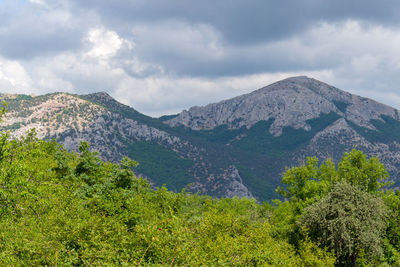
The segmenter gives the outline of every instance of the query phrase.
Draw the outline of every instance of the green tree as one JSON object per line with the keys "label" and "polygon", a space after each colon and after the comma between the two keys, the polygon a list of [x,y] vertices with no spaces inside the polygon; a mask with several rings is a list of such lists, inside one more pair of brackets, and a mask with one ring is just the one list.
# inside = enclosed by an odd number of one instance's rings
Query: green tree
{"label": "green tree", "polygon": [[386,228],[385,219],[387,215],[387,209],[382,199],[360,189],[360,187],[341,182],[336,184],[333,188],[324,198],[312,205],[306,208],[304,213],[298,223],[315,243],[321,247],[326,247],[334,251],[337,258],[337,266],[354,266],[361,261],[375,265],[379,263],[380,259],[383,255],[382,242],[382,237]]}
{"label": "green tree", "polygon": [[301,241],[305,239],[307,235],[301,228],[298,222],[302,217],[306,208],[320,201],[329,194],[337,183],[346,183],[357,188],[360,190],[377,196],[383,193],[380,189],[387,184],[388,173],[383,164],[375,157],[367,158],[361,151],[353,150],[349,153],[345,153],[340,162],[336,165],[329,159],[320,165],[317,157],[308,158],[304,165],[287,169],[282,178],[283,187],[278,187],[277,191],[284,197],[286,201],[275,201],[277,207],[274,211],[271,219],[273,223],[273,232],[276,237],[285,239],[298,248]]}
{"label": "green tree", "polygon": [[400,266],[400,190],[393,191],[395,190],[387,190],[383,195],[383,199],[389,210],[388,218],[386,220],[387,227],[384,241],[385,247],[385,257],[388,263],[394,266]]}
{"label": "green tree", "polygon": [[330,158],[318,167],[318,159],[314,157],[307,158],[306,164],[302,166],[287,169],[282,178],[282,183],[287,187],[278,187],[277,191],[286,199],[294,201],[302,201],[308,203],[317,200],[331,190],[332,186],[337,183],[343,181],[356,186],[360,187],[360,189],[369,192],[376,192],[389,183],[387,182],[389,175],[384,165],[380,163],[378,158],[374,157],[367,159],[365,154],[361,151],[353,150],[349,153],[345,153],[341,160],[336,167]]}
{"label": "green tree", "polygon": [[385,164],[380,163],[378,157],[372,157],[367,159],[365,154],[361,151],[353,150],[349,153],[345,153],[342,159],[338,164],[337,177],[338,177],[337,181],[344,181],[352,185],[358,186],[361,190],[373,193],[376,192],[383,187],[392,184],[386,180],[390,177],[384,165]]}

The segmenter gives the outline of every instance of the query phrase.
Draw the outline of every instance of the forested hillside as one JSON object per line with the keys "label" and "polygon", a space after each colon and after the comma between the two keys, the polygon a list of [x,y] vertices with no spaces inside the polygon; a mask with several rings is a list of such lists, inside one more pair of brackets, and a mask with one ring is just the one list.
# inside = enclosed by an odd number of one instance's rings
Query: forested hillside
{"label": "forested hillside", "polygon": [[297,266],[376,266],[382,264],[398,266],[400,262],[400,195],[390,190],[382,190],[388,172],[376,158],[367,159],[363,153],[355,150],[345,155],[337,166],[330,161],[320,164],[316,158],[309,158],[306,164],[288,169],[282,177],[283,186],[277,190],[287,201],[261,204],[252,199],[225,198],[219,199],[185,192],[175,193],[164,187],[153,190],[145,180],[136,177],[130,169],[137,163],[127,158],[116,164],[100,160],[97,153],[91,151],[88,143],[82,142],[79,147],[79,153],[71,153],[55,141],[38,140],[33,131],[27,135],[11,140],[8,133],[2,133],[0,139],[0,265],[97,266]]}

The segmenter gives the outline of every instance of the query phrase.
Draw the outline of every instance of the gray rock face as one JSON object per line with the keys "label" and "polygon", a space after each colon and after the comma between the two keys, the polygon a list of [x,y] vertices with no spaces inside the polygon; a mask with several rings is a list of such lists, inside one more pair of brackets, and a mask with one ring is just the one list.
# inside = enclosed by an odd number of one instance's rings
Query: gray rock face
{"label": "gray rock face", "polygon": [[240,176],[238,171],[234,165],[230,165],[226,170],[225,169],[222,177],[226,180],[228,181],[225,186],[225,190],[224,195],[227,197],[236,197],[234,196],[241,198],[243,197],[248,198],[252,198],[254,197],[252,193],[249,190],[243,183],[241,176]]}
{"label": "gray rock face", "polygon": [[295,157],[298,162],[304,161],[306,156],[317,156],[322,161],[329,158],[338,159],[343,155],[343,152],[349,152],[353,149],[361,150],[371,156],[378,157],[382,163],[383,162],[390,173],[393,180],[397,180],[400,173],[400,144],[396,141],[391,141],[386,143],[380,142],[373,142],[369,141],[358,133],[347,123],[345,119],[341,118],[333,124],[316,134],[305,148],[297,152]]}
{"label": "gray rock face", "polygon": [[305,121],[319,117],[322,112],[326,114],[333,112],[338,114],[360,126],[374,129],[374,127],[370,122],[371,119],[381,119],[380,115],[386,115],[398,120],[399,116],[395,109],[372,100],[350,94],[316,80],[303,76],[285,79],[245,95],[240,96],[202,107],[192,107],[187,111],[185,110],[176,117],[165,122],[171,126],[183,125],[196,130],[209,130],[221,125],[227,125],[231,129],[237,129],[243,126],[249,127],[262,120],[267,121],[272,118],[275,119],[269,130],[274,136],[280,136],[282,132],[283,127],[288,126],[298,129],[310,130],[310,125]]}

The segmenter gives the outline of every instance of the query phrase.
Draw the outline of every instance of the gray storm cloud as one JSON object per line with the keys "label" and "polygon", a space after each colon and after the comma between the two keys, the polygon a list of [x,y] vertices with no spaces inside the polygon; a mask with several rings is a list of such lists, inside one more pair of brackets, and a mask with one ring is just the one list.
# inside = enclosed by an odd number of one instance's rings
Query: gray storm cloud
{"label": "gray storm cloud", "polygon": [[400,11],[400,1],[320,1],[316,0],[278,1],[251,0],[247,1],[187,1],[137,0],[133,1],[79,0],[2,0],[0,6],[0,90],[4,92],[34,93],[38,94],[56,91],[66,91],[76,93],[86,93],[104,91],[144,113],[155,116],[176,112],[194,105],[201,105],[251,91],[288,76],[305,74],[330,83],[345,90],[373,98],[396,107],[400,107],[400,49],[400,32],[398,15]]}

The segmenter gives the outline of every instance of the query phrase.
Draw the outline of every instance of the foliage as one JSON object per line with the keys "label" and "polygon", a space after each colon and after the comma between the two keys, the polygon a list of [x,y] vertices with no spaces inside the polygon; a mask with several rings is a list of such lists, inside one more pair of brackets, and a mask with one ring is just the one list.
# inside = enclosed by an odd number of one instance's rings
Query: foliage
{"label": "foliage", "polygon": [[246,187],[259,199],[263,200],[264,199],[273,199],[277,197],[277,195],[274,189],[274,185],[267,179],[261,179],[259,178],[261,177],[254,173],[255,171],[259,171],[259,169],[251,168],[246,167],[245,165],[238,164],[234,166],[238,169],[240,175],[245,183]]}
{"label": "foliage", "polygon": [[[141,166],[128,158],[123,158],[119,164],[102,161],[86,141],[80,144],[78,153],[69,152],[56,142],[38,140],[34,131],[18,139],[11,139],[8,133],[0,134],[0,241],[0,265],[97,266],[276,266],[360,266],[385,264],[396,266],[400,265],[400,192],[386,189],[388,176],[387,171],[377,158],[368,158],[360,151],[352,151],[344,155],[341,161],[336,165],[330,160],[320,164],[317,158],[309,158],[304,165],[287,169],[282,178],[283,187],[276,189],[286,201],[275,201],[275,205],[257,203],[254,199],[217,199],[206,196],[193,195],[184,191],[176,193],[162,187],[155,190],[143,179],[137,178],[132,171],[132,167],[140,171]],[[268,156],[261,153],[256,157],[250,157],[234,143],[214,167],[219,169],[232,157],[238,158],[238,168],[243,177],[248,174],[250,187],[257,185],[257,178],[272,166],[259,166]],[[152,169],[155,176],[160,176],[164,169],[169,168],[171,158],[181,159],[179,155],[159,147],[155,148],[139,142],[131,148],[132,156],[148,169]],[[218,151],[233,136],[221,127],[212,132],[193,137],[201,147],[206,144],[202,139],[213,142],[212,147],[206,150],[216,158],[222,154]],[[170,169],[168,177],[161,177],[170,185],[184,175],[192,163],[182,159],[180,169]],[[313,128],[323,127],[326,120],[335,119],[335,114],[327,114],[325,120],[312,120]],[[292,139],[294,147],[300,146],[305,135]],[[291,129],[284,129],[283,139],[289,137]],[[237,131],[248,131],[248,137],[258,131],[240,129]],[[148,151],[157,151],[161,157],[157,158]],[[4,105],[0,112],[0,119],[6,110]],[[263,195],[263,189],[259,187],[258,195]]]}
{"label": "foliage", "polygon": [[386,143],[395,141],[395,142],[399,140],[400,136],[400,122],[392,117],[385,115],[381,115],[379,119],[374,119],[370,120],[371,124],[375,127],[376,130],[374,130],[364,127],[358,125],[350,121],[347,121],[351,127],[355,129],[358,133],[364,137],[369,141],[373,143],[378,142]]}
{"label": "foliage", "polygon": [[33,98],[33,97],[29,95],[19,94],[18,96],[17,94],[16,100],[29,100]]}
{"label": "foliage", "polygon": [[177,192],[184,188],[188,183],[193,182],[188,172],[189,168],[193,165],[193,162],[189,160],[179,156],[179,154],[171,150],[165,148],[159,145],[148,142],[139,141],[128,145],[128,153],[133,156],[140,164],[134,169],[140,173],[144,173],[150,177],[157,184],[165,184],[168,188]]}
{"label": "foliage", "polygon": [[345,113],[347,108],[349,104],[341,101],[333,100],[332,101],[335,105],[341,112]]}
{"label": "foliage", "polygon": [[386,260],[390,263],[395,266],[397,265],[400,266],[400,191],[387,190],[383,195],[383,199],[385,203],[389,210],[388,217],[386,221],[387,225],[386,233],[384,241],[384,247]]}
{"label": "foliage", "polygon": [[355,186],[359,186],[361,189],[371,193],[376,191],[386,185],[388,185],[387,181],[389,176],[387,171],[383,164],[379,162],[378,158],[374,157],[367,159],[365,155],[361,151],[353,150],[349,153],[345,153],[343,157],[336,168],[334,163],[329,159],[318,167],[318,160],[316,157],[308,158],[306,164],[302,166],[287,169],[282,179],[282,183],[288,186],[285,188],[280,187],[276,190],[284,197],[296,201],[303,201],[312,203],[330,190],[334,184],[343,181]]}
{"label": "foliage", "polygon": [[130,266],[134,265],[175,266],[208,266],[223,265],[254,266],[332,266],[335,260],[331,254],[317,247],[310,240],[302,240],[301,245],[304,249],[298,251],[284,240],[274,238],[271,233],[272,226],[269,220],[272,211],[269,205],[260,205],[255,200],[241,199],[215,199],[205,196],[192,195],[185,192],[174,193],[163,187],[153,191],[145,180],[136,178],[131,169],[137,163],[125,157],[120,164],[100,161],[96,152],[92,152],[88,143],[80,143],[79,154],[67,152],[58,142],[37,140],[34,130],[25,137],[12,140],[7,133],[0,135],[0,234],[0,265],[10,265],[35,266],[40,265],[59,266]]}
{"label": "foliage", "polygon": [[386,208],[382,199],[374,196],[357,186],[353,186],[347,183],[337,183],[329,193],[319,201],[306,208],[304,213],[298,223],[305,228],[310,237],[317,245],[331,249],[336,253],[338,264],[345,266],[354,266],[360,257],[361,253],[365,253],[364,262],[376,265],[383,255],[382,246],[382,238],[385,227]]}
{"label": "foliage", "polygon": [[242,131],[245,137],[233,142],[234,145],[241,149],[267,155],[281,157],[286,156],[288,152],[292,151],[304,145],[311,140],[314,135],[338,119],[339,115],[332,112],[328,114],[321,114],[320,117],[305,121],[311,126],[311,130],[307,131],[303,129],[296,129],[292,127],[284,127],[280,136],[276,137],[269,133],[269,129],[275,119],[271,119],[268,121],[261,121],[252,126],[249,130]]}
{"label": "foliage", "polygon": [[287,200],[283,202],[275,201],[277,205],[271,217],[273,228],[272,232],[274,236],[284,239],[299,249],[301,241],[309,238],[321,248],[327,248],[334,253],[337,258],[336,266],[364,266],[368,264],[377,265],[383,262],[396,265],[400,262],[399,251],[400,232],[398,226],[400,222],[400,203],[399,194],[390,190],[382,191],[382,189],[390,185],[387,171],[377,158],[373,157],[368,159],[361,151],[353,150],[349,153],[345,153],[340,162],[336,166],[330,159],[320,165],[317,158],[308,158],[306,164],[286,170],[282,178],[282,182],[286,187],[278,187],[277,191]]}
{"label": "foliage", "polygon": [[0,122],[2,122],[2,119],[1,119],[6,112],[7,112],[7,108],[8,104],[4,101],[2,103],[2,107],[0,109]]}
{"label": "foliage", "polygon": [[338,181],[344,181],[352,185],[358,186],[361,190],[366,191],[372,193],[376,192],[380,189],[385,186],[390,185],[388,181],[389,175],[384,165],[380,163],[378,158],[374,157],[367,159],[365,154],[360,151],[354,150],[350,153],[345,153],[342,159],[338,165],[338,169],[337,173]]}

